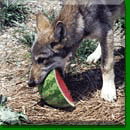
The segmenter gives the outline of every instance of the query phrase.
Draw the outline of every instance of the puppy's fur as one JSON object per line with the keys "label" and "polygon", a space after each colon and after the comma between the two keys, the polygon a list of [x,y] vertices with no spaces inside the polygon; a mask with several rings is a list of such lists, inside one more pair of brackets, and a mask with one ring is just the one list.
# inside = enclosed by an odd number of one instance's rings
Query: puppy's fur
{"label": "puppy's fur", "polygon": [[36,16],[37,22],[37,28],[38,34],[37,39],[32,48],[32,69],[31,67],[29,82],[28,81],[29,86],[35,86],[43,83],[44,79],[51,70],[55,68],[59,68],[63,72],[65,64],[75,51],[79,45],[82,39],[86,37],[89,38],[94,38],[98,39],[100,43],[95,51],[88,57],[87,61],[88,63],[95,62],[101,57],[101,65],[102,65],[101,69],[102,71],[103,85],[101,93],[101,97],[108,101],[113,102],[116,100],[116,92],[114,80],[113,59],[113,31],[112,29],[113,21],[118,18],[118,16],[124,14],[124,2],[117,3],[113,3],[103,0],[96,0],[68,0],[64,2],[64,7],[52,23],[51,23],[45,15],[41,13]]}

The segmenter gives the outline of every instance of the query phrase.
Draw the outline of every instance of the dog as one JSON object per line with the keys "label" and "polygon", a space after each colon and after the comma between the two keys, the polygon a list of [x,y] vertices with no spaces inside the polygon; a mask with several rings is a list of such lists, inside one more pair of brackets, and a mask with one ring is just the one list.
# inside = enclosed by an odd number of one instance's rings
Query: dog
{"label": "dog", "polygon": [[88,57],[87,62],[92,64],[92,62],[96,63],[101,56],[101,65],[103,84],[101,92],[101,98],[105,99],[106,101],[113,102],[117,100],[116,94],[116,90],[114,80],[114,73],[113,50],[113,22],[119,17],[117,16],[123,15],[124,11],[124,1],[117,2],[118,0],[113,1],[109,0],[109,2],[106,0],[65,0],[63,8],[60,12],[59,15],[55,18],[53,22],[49,21],[49,19],[42,13],[37,14],[36,16],[37,32],[37,36],[36,40],[31,49],[32,55],[32,65],[29,78],[28,85],[32,87],[39,85],[43,83],[46,77],[51,70],[57,68],[64,74],[64,69],[65,65],[74,54],[77,47],[79,47],[80,42],[85,38],[97,39],[100,43],[94,52]]}

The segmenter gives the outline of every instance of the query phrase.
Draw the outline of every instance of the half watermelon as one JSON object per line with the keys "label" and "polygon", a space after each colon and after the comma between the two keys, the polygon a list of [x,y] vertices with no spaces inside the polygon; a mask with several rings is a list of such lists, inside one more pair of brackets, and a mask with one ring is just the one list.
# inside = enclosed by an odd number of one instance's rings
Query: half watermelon
{"label": "half watermelon", "polygon": [[57,107],[74,107],[74,102],[70,93],[70,92],[67,87],[63,79],[60,74],[60,72],[56,69],[54,70],[52,70],[48,75],[43,84],[44,85],[39,86],[39,91],[42,98],[46,103],[52,106]]}

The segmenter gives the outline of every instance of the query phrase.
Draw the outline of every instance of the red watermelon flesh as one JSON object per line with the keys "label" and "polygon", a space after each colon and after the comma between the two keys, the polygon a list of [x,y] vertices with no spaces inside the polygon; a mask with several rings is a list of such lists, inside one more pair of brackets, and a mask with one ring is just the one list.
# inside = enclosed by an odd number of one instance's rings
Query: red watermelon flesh
{"label": "red watermelon flesh", "polygon": [[58,84],[58,86],[65,98],[73,107],[75,105],[73,104],[74,102],[71,95],[70,96],[70,92],[67,87],[62,78],[57,70],[55,70],[56,79]]}

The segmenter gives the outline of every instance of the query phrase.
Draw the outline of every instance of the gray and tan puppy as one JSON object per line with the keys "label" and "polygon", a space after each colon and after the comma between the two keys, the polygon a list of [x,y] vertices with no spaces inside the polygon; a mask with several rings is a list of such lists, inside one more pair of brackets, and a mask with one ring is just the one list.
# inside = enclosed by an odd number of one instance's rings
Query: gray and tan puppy
{"label": "gray and tan puppy", "polygon": [[64,2],[64,7],[54,21],[50,22],[44,14],[40,13],[36,16],[38,33],[37,34],[37,39],[32,48],[32,66],[28,83],[30,87],[42,84],[45,78],[50,71],[55,68],[60,68],[63,72],[65,64],[75,51],[75,50],[79,45],[82,39],[86,37],[89,38],[94,38],[98,39],[100,43],[95,51],[88,57],[87,61],[88,63],[95,62],[101,57],[101,66],[103,82],[103,85],[101,93],[101,98],[102,98],[113,103],[116,99],[116,90],[114,80],[114,72],[113,65],[114,67],[113,58],[113,32],[112,28],[114,20],[118,18],[118,16],[124,14],[124,2],[120,0],[109,0],[109,2],[104,0],[68,0]]}

